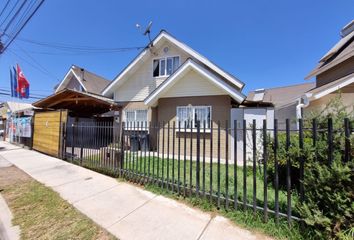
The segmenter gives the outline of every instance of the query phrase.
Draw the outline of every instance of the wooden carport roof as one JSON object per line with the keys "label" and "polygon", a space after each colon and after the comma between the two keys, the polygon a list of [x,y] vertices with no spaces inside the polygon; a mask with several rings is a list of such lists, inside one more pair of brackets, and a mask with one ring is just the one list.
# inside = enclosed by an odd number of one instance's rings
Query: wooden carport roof
{"label": "wooden carport roof", "polygon": [[69,110],[76,116],[92,116],[104,113],[110,111],[115,110],[119,110],[120,107],[111,99],[98,95],[90,93],[75,91],[77,90],[64,89],[56,93],[38,101],[32,104],[33,106],[45,109],[65,109]]}

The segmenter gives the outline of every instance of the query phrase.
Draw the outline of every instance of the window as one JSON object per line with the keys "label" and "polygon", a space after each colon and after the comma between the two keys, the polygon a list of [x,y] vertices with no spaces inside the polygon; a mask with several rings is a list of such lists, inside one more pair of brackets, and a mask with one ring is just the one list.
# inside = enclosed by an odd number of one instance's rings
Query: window
{"label": "window", "polygon": [[141,124],[144,124],[144,127],[147,122],[147,110],[135,110],[127,109],[129,110],[125,110],[125,120],[128,127],[133,127],[135,122],[135,127],[137,127],[139,122],[139,126],[141,126]]}
{"label": "window", "polygon": [[200,122],[200,126],[203,130],[204,126],[204,122],[205,124],[205,128],[208,129],[210,128],[211,120],[211,106],[181,106],[177,107],[177,121],[181,121],[181,128],[191,128],[191,124],[192,124],[192,128],[196,128],[197,126],[197,122],[199,121]]}
{"label": "window", "polygon": [[176,70],[179,66],[179,57],[169,57],[165,58],[157,59],[153,60],[153,77],[166,76],[168,76],[175,72]]}

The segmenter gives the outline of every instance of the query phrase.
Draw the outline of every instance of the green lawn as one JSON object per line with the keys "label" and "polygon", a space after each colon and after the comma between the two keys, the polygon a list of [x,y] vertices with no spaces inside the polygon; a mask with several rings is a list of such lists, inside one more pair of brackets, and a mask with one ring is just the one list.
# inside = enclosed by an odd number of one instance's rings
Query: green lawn
{"label": "green lawn", "polygon": [[[178,160],[174,159],[169,159],[153,156],[151,152],[150,158],[145,153],[137,152],[133,153],[125,152],[124,161],[124,168],[136,174],[125,174],[137,180],[138,175],[143,175],[148,176],[152,179],[160,180],[165,182],[164,187],[167,187],[167,177],[169,183],[175,183],[175,192],[179,183],[180,187],[180,194],[190,195],[188,190],[191,185],[194,190],[196,189],[197,169],[197,165],[196,161],[184,160],[182,155],[178,166]],[[237,180],[235,185],[234,171],[234,165],[229,163],[228,172],[228,181],[226,179],[226,164],[220,164],[220,170],[217,163],[210,164],[210,159],[206,159],[204,167],[201,158],[200,167],[200,194],[203,194],[203,189],[208,194],[210,191],[210,187],[212,187],[212,195],[218,196],[218,171],[220,171],[220,204],[225,204],[224,198],[228,195],[230,199],[234,199],[235,186],[236,186],[239,206],[242,206],[243,199],[244,173],[243,166],[237,166]],[[87,157],[82,161],[82,165],[86,167],[109,175],[116,176],[118,172],[114,171],[112,163],[107,165],[103,164],[100,159],[100,155],[95,154]],[[263,166],[257,166],[256,173],[256,198],[257,206],[263,207],[264,199]],[[253,204],[253,171],[252,166],[246,166],[246,196],[247,204]],[[268,208],[274,211],[275,207],[275,190],[271,182],[268,182],[267,188]],[[280,212],[287,213],[287,192],[281,189],[279,191],[279,206]],[[291,195],[292,209],[293,213],[296,214],[295,206],[299,200],[296,191]],[[77,158],[73,163],[81,164]],[[185,182],[186,192],[184,192],[183,186]],[[232,206],[234,204],[230,201],[228,205]],[[180,177],[178,182],[178,172]],[[228,192],[226,186],[228,182]],[[212,181],[209,180],[212,175]],[[203,177],[203,171],[205,174]]]}
{"label": "green lawn", "polygon": [[[174,183],[178,184],[178,172],[180,172],[180,179],[179,181],[181,194],[184,194],[183,184],[186,183],[186,194],[188,195],[188,189],[191,184],[194,189],[196,188],[197,171],[197,165],[196,161],[192,161],[181,159],[178,167],[178,160],[174,159],[166,159],[150,156],[150,161],[148,156],[141,156],[140,153],[125,154],[125,164],[124,168],[137,174],[149,176],[153,179],[163,180],[167,184],[167,176],[170,184],[172,182],[172,178],[174,178]],[[242,166],[237,166],[237,180],[235,185],[234,176],[234,165],[229,164],[228,171],[228,181],[226,179],[226,164],[220,164],[220,170],[218,170],[218,163],[209,164],[207,161],[204,166],[201,159],[200,168],[200,192],[202,195],[204,189],[209,194],[211,185],[212,189],[212,194],[217,196],[218,190],[218,171],[220,174],[220,197],[226,197],[227,191],[229,198],[234,199],[235,186],[237,186],[238,200],[242,202],[243,200],[243,181],[244,175]],[[256,200],[258,206],[263,206],[264,198],[263,169],[257,167],[256,176]],[[248,205],[253,203],[253,171],[251,166],[246,167],[246,197]],[[274,209],[275,203],[275,190],[270,182],[267,187],[268,205],[268,209]],[[279,190],[279,205],[280,211],[286,213],[287,207],[287,196],[285,191]],[[294,207],[298,200],[297,194],[295,193],[291,195],[292,205]],[[225,200],[221,200],[221,204],[225,204]],[[210,181],[210,177],[212,174],[212,181]],[[228,192],[226,186],[228,182]],[[164,183],[164,187],[168,186]],[[203,178],[203,171],[205,175]]]}

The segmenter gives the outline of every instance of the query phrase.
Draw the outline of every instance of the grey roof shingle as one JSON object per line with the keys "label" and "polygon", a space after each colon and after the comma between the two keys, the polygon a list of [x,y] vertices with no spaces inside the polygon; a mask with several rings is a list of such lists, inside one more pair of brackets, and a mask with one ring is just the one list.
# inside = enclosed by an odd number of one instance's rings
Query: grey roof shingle
{"label": "grey roof shingle", "polygon": [[[305,93],[315,87],[315,83],[311,82],[312,83],[307,83],[280,87],[265,89],[264,92],[264,96],[262,101],[260,102],[264,102],[273,103],[274,107],[279,107],[293,102],[300,97]],[[255,91],[250,91],[247,97],[248,102],[249,101],[253,101],[254,95],[255,95]]]}

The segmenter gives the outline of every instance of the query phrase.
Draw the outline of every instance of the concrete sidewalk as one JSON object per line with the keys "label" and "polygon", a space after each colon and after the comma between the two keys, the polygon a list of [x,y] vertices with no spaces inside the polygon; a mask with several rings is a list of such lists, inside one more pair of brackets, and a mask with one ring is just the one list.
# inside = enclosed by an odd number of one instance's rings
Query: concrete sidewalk
{"label": "concrete sidewalk", "polygon": [[0,142],[0,155],[8,161],[12,163],[38,181],[50,187],[80,211],[101,226],[122,240],[129,239],[167,239],[171,240],[176,239],[213,239],[224,240],[241,239],[245,240],[252,239],[271,239],[237,227],[228,220],[220,216],[214,217],[207,213],[189,207],[176,201],[143,190],[128,183],[119,182],[115,179],[43,154],[33,151],[22,149],[5,142]]}

